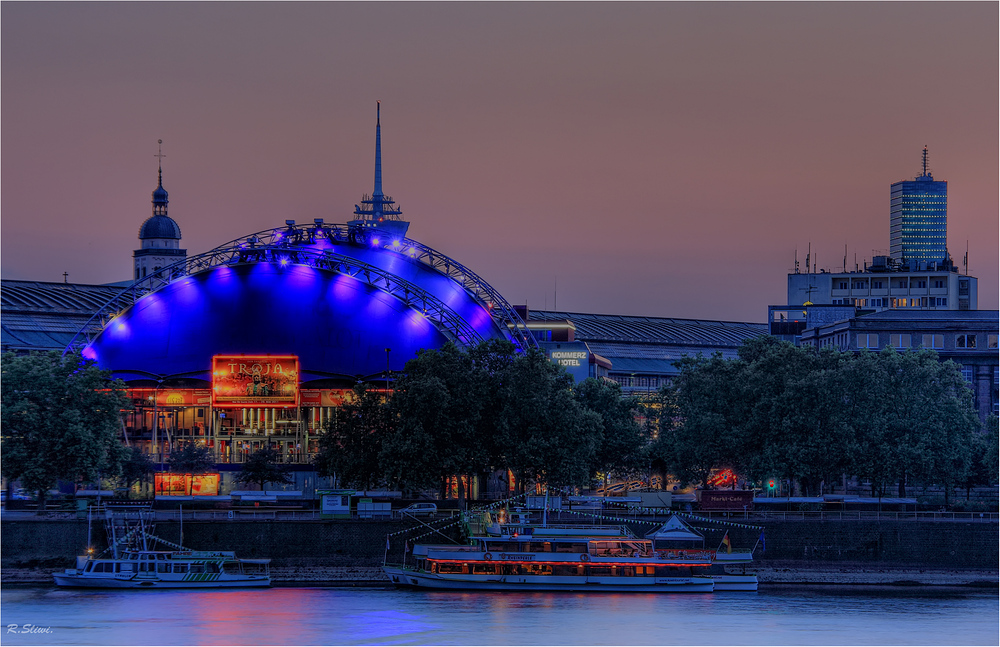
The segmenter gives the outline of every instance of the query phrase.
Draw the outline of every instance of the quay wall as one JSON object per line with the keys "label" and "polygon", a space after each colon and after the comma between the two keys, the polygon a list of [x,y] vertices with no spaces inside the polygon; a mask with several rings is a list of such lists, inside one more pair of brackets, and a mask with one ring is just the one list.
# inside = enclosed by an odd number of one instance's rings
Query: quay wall
{"label": "quay wall", "polygon": [[[916,567],[996,570],[1000,559],[1000,536],[997,522],[885,520],[792,520],[768,522],[765,531],[765,551],[757,549],[754,560],[762,566],[778,565],[784,562]],[[313,567],[376,567],[382,563],[387,535],[411,528],[413,522],[391,521],[244,521],[184,521],[183,544],[194,549],[229,549],[244,557],[271,557],[273,566],[299,569]],[[0,566],[7,568],[32,567],[71,568],[75,558],[87,545],[87,521],[81,520],[18,519],[0,522]],[[735,549],[752,547],[760,532],[735,526],[727,531]],[[167,541],[180,542],[179,523],[159,521],[155,533]],[[100,549],[107,545],[102,525],[92,525],[92,544]],[[402,551],[402,534],[393,539],[393,552]],[[638,534],[650,531],[651,525],[634,527]],[[714,548],[721,538],[708,535],[708,542]],[[442,537],[429,536],[424,541],[443,541]]]}

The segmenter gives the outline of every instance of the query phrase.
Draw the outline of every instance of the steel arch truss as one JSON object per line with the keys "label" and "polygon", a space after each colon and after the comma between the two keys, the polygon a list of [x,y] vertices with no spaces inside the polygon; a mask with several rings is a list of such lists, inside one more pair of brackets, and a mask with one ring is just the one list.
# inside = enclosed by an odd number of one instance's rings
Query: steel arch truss
{"label": "steel arch truss", "polygon": [[457,282],[484,307],[501,330],[507,331],[515,345],[523,350],[537,344],[516,312],[492,287],[462,265],[430,248],[409,239],[380,241],[378,230],[351,225],[325,225],[318,223],[313,226],[293,226],[263,231],[231,242],[205,253],[183,260],[136,281],[99,309],[67,347],[67,351],[86,347],[116,317],[122,314],[145,296],[194,274],[217,267],[230,267],[242,264],[273,263],[279,266],[306,266],[346,275],[395,298],[411,309],[418,311],[448,339],[464,346],[480,343],[484,339],[466,320],[434,295],[415,284],[378,267],[346,255],[313,247],[324,238],[335,244],[363,245],[385,249],[421,262]]}
{"label": "steel arch truss", "polygon": [[415,240],[403,237],[394,237],[392,232],[383,230],[367,221],[355,221],[345,224],[325,224],[322,219],[316,219],[312,225],[297,225],[292,221],[286,221],[286,227],[266,230],[232,241],[222,247],[243,246],[248,249],[257,246],[277,246],[289,249],[320,244],[326,241],[335,245],[349,244],[381,249],[401,255],[426,266],[458,283],[471,296],[484,307],[500,330],[505,331],[515,345],[522,350],[537,346],[537,342],[528,330],[526,325],[510,304],[488,283],[467,267],[451,258]]}

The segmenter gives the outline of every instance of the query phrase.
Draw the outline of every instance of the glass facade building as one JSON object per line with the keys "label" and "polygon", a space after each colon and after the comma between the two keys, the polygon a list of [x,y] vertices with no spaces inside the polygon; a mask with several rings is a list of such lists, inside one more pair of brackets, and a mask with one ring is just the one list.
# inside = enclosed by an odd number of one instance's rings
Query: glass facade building
{"label": "glass facade building", "polygon": [[890,257],[896,261],[939,262],[947,257],[947,181],[934,181],[930,174],[926,173],[912,181],[901,181],[891,185],[890,212]]}

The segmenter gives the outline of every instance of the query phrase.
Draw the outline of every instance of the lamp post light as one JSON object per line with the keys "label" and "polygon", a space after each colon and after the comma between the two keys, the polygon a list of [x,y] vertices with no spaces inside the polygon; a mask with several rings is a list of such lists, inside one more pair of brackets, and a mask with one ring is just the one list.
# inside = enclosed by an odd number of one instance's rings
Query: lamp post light
{"label": "lamp post light", "polygon": [[385,348],[386,356],[386,400],[388,400],[389,394],[389,375],[390,377],[389,368],[389,354],[392,348]]}

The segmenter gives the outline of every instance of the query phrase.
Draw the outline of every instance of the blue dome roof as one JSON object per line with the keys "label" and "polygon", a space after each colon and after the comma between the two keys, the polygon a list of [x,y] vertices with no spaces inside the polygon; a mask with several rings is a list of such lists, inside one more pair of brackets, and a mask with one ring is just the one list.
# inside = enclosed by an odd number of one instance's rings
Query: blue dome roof
{"label": "blue dome roof", "polygon": [[181,230],[175,221],[168,216],[162,215],[155,215],[147,219],[141,226],[138,235],[138,239],[181,239]]}

